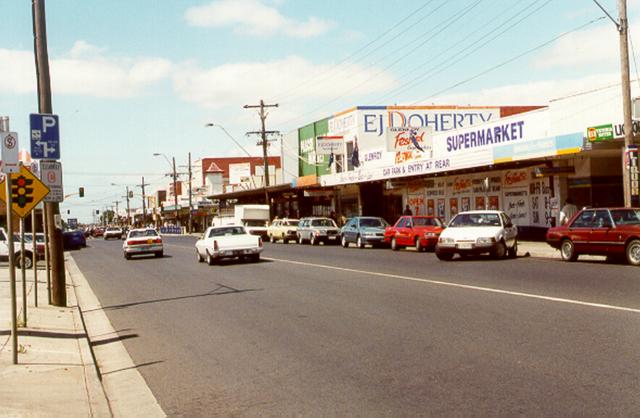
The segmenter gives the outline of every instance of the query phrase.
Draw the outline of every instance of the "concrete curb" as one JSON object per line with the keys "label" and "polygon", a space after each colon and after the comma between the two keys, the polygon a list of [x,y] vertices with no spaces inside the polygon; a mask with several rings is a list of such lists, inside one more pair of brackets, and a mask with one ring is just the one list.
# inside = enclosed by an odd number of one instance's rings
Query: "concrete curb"
{"label": "concrete curb", "polygon": [[93,344],[100,342],[102,344],[94,345],[93,349],[96,365],[102,378],[102,384],[113,416],[120,417],[142,416],[147,417],[162,417],[166,416],[130,356],[110,322],[86,279],[71,256],[69,254],[66,260],[68,275],[74,286],[80,314],[84,324],[88,339]]}

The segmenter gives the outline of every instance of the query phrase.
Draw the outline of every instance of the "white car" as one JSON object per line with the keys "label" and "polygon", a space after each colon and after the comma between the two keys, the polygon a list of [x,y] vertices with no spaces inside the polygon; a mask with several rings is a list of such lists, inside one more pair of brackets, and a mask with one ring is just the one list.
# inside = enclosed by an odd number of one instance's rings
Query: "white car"
{"label": "white car", "polygon": [[210,227],[206,230],[201,239],[196,242],[196,252],[198,262],[203,262],[206,258],[207,264],[212,265],[224,258],[247,258],[255,262],[259,261],[261,253],[263,249],[263,243],[261,237],[249,234],[243,226],[237,225],[232,226],[226,226]]}
{"label": "white car", "polygon": [[122,238],[123,232],[121,228],[119,227],[107,227],[105,231],[103,236],[105,241],[111,238],[118,239],[118,240]]}
{"label": "white car", "polygon": [[290,241],[297,241],[297,228],[300,220],[296,219],[285,218],[283,219],[278,219],[274,220],[268,228],[267,231],[268,236],[271,243],[281,240],[286,244]]}
{"label": "white car", "polygon": [[441,233],[435,249],[436,256],[441,260],[451,260],[456,253],[462,256],[488,253],[496,258],[502,258],[507,255],[514,258],[517,256],[517,228],[503,211],[492,210],[462,212],[456,215]]}
{"label": "white car", "polygon": [[125,259],[129,259],[134,255],[152,254],[156,257],[163,257],[163,242],[161,237],[155,229],[151,228],[144,228],[140,229],[133,229],[129,231],[122,247]]}

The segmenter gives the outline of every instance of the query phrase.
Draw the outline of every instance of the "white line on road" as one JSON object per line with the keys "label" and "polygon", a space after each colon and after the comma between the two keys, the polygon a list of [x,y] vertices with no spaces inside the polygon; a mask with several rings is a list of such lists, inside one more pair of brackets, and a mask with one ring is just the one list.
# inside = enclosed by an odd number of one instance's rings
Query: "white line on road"
{"label": "white line on road", "polygon": [[528,298],[577,305],[613,310],[636,313],[640,313],[640,309],[605,304],[595,303],[577,300],[553,297],[541,295],[510,291],[506,290],[484,287],[434,280],[413,277],[387,273],[383,273],[319,264],[282,259],[264,257],[262,259],[280,262],[328,269],[382,277],[400,279],[410,281],[426,283],[436,285],[453,287],[466,289]]}

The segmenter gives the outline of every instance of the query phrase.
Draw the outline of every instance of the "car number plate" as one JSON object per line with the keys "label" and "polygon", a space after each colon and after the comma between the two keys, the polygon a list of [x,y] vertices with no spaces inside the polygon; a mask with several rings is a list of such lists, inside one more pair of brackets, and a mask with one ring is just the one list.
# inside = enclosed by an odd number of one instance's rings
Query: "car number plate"
{"label": "car number plate", "polygon": [[328,238],[329,240],[333,240],[337,239],[337,236],[329,236]]}
{"label": "car number plate", "polygon": [[471,243],[459,243],[458,246],[459,249],[471,249],[473,248],[473,244]]}

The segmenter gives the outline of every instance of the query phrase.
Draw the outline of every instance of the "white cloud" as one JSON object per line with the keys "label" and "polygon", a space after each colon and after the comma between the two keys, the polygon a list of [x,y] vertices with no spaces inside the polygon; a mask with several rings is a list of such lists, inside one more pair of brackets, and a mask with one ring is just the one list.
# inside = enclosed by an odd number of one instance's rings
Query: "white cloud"
{"label": "white cloud", "polygon": [[280,33],[291,37],[306,38],[319,35],[327,31],[332,26],[330,22],[313,17],[309,18],[305,21],[300,21],[284,16],[275,8],[264,4],[262,0],[219,0],[206,5],[191,7],[185,13],[185,18],[190,25],[201,27],[233,27],[234,32],[244,34],[256,36],[270,36]]}
{"label": "white cloud", "polygon": [[[104,55],[104,51],[83,41],[78,41],[73,46],[65,58],[50,58],[50,70],[52,89],[55,94],[74,94],[98,97],[107,97],[116,98],[137,96],[146,87],[168,77],[171,69],[171,62],[161,58],[115,58]],[[36,81],[33,52],[27,51],[0,49],[0,62],[11,63],[3,69],[0,79],[0,92],[24,94],[36,91]]]}
{"label": "white cloud", "polygon": [[[193,102],[212,109],[251,103],[261,98],[279,97],[284,98],[283,92],[291,91],[286,102],[310,103],[317,101],[328,100],[344,95],[349,97],[386,91],[396,86],[397,82],[389,73],[381,72],[376,68],[353,65],[343,65],[336,67],[328,65],[318,65],[296,56],[292,56],[280,60],[265,62],[248,62],[221,65],[210,69],[203,69],[193,64],[187,64],[177,69],[174,74],[174,86],[178,95],[185,101]],[[309,79],[315,74],[328,74],[329,70],[332,77],[320,77],[315,81]],[[336,110],[328,108],[328,112]]]}

